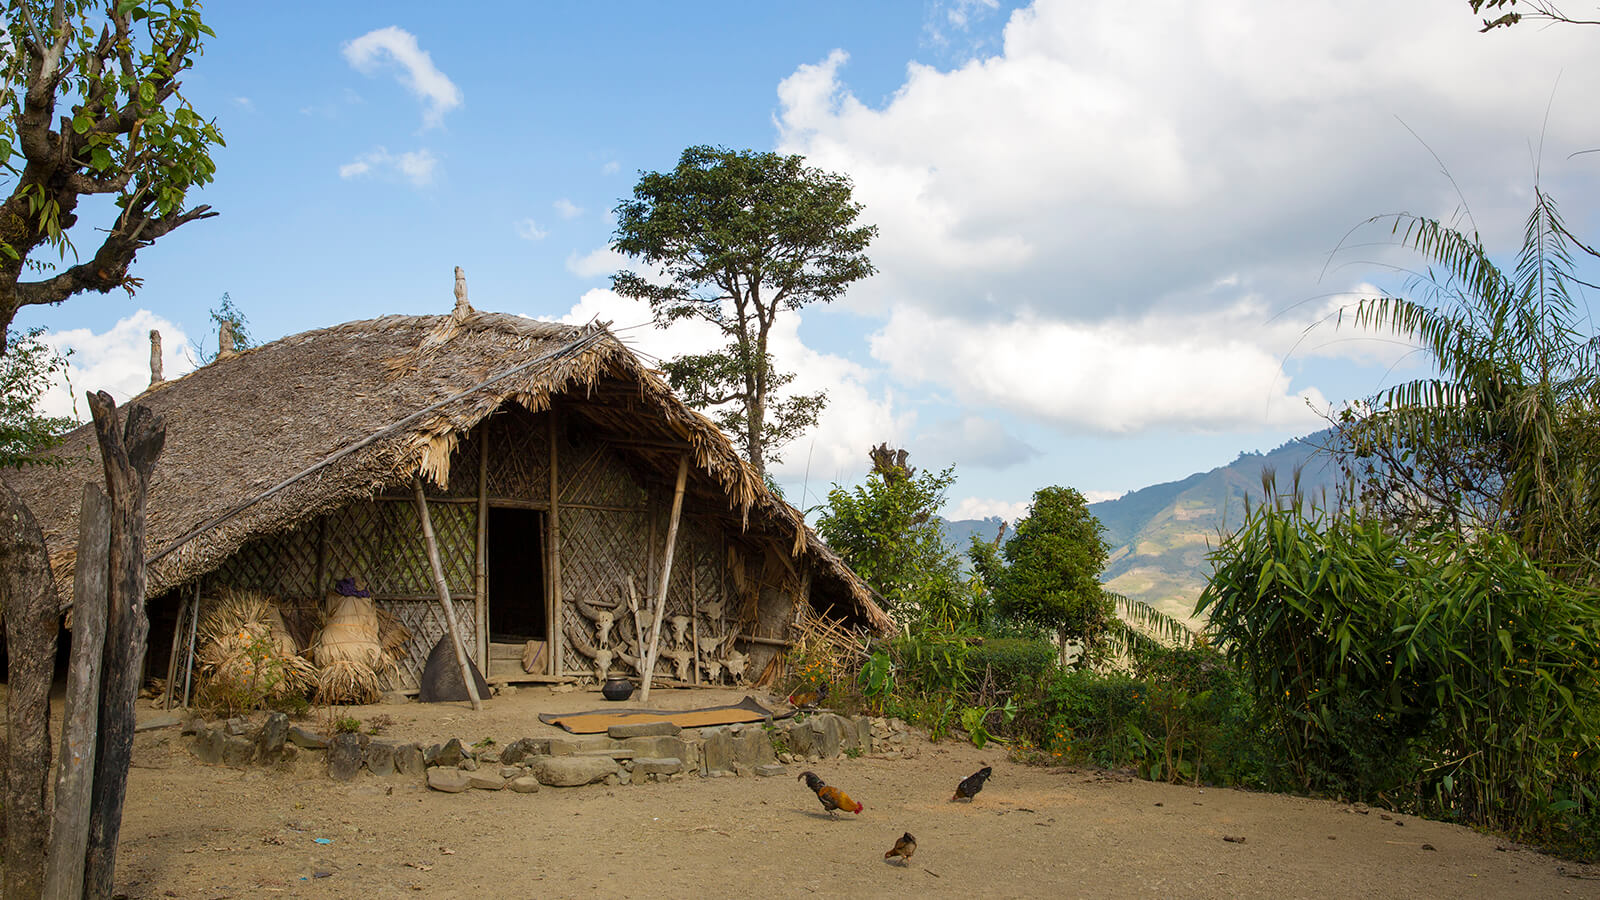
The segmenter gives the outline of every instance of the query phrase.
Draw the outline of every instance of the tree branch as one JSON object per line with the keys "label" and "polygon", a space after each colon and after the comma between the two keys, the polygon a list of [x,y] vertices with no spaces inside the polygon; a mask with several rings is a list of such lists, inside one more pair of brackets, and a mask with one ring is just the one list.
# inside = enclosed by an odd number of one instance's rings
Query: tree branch
{"label": "tree branch", "polygon": [[130,217],[129,222],[110,232],[92,260],[71,267],[44,281],[20,283],[15,287],[19,306],[60,303],[79,291],[95,291],[103,293],[128,284],[127,270],[138,250],[188,222],[216,216],[207,204],[185,212],[177,212],[154,219],[138,216]]}

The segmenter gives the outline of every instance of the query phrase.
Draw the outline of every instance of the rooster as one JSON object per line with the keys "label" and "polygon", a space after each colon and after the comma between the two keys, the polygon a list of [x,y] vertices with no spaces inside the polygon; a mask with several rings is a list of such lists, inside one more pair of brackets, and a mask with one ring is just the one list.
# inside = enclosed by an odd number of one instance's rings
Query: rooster
{"label": "rooster", "polygon": [[807,709],[813,708],[827,699],[829,695],[829,684],[824,682],[814,689],[808,690],[798,690],[787,697],[787,702],[798,708]]}
{"label": "rooster", "polygon": [[908,865],[909,860],[916,850],[917,842],[912,833],[906,832],[895,843],[893,847],[883,855],[886,860],[899,857],[902,865]]}
{"label": "rooster", "polygon": [[805,780],[807,787],[817,795],[819,801],[832,818],[838,818],[835,811],[840,809],[853,813],[858,814],[864,809],[863,805],[855,801],[839,789],[828,785],[812,771],[806,771],[797,777]]}
{"label": "rooster", "polygon": [[962,799],[971,800],[983,789],[986,781],[992,774],[992,767],[985,766],[984,768],[962,780],[951,798],[951,802]]}

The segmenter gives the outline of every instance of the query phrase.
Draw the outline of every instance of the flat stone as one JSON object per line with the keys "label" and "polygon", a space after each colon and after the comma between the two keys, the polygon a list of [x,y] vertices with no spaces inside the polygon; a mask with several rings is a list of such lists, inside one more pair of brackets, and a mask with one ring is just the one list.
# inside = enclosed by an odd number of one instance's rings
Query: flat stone
{"label": "flat stone", "polygon": [[605,756],[619,760],[635,758],[636,754],[635,750],[628,748],[609,748],[580,751],[571,755],[578,757]]}
{"label": "flat stone", "polygon": [[702,771],[709,775],[732,773],[735,760],[734,739],[730,733],[720,730],[705,737],[702,747],[703,751]]}
{"label": "flat stone", "polygon": [[874,749],[874,735],[871,718],[864,716],[858,716],[851,720],[855,724],[858,736],[858,746],[863,753],[871,753]]}
{"label": "flat stone", "polygon": [[540,785],[538,778],[532,775],[522,775],[508,781],[506,787],[517,793],[534,793],[539,791]]}
{"label": "flat stone", "polygon": [[524,770],[519,766],[501,766],[498,771],[501,777],[507,779],[513,779],[522,775]]}
{"label": "flat stone", "polygon": [[622,746],[634,752],[635,758],[642,757],[668,758],[675,757],[683,761],[687,767],[698,767],[699,759],[699,742],[672,736],[650,736],[630,738],[621,741]]}
{"label": "flat stone", "polygon": [[769,734],[762,728],[750,728],[742,731],[733,736],[733,750],[735,763],[751,768],[777,762]]}
{"label": "flat stone", "polygon": [[421,749],[425,766],[430,768],[436,765],[439,755],[442,750],[442,744],[433,744]]}
{"label": "flat stone", "polygon": [[228,766],[241,767],[249,764],[255,755],[256,745],[254,741],[245,735],[224,735],[221,740],[221,763]]}
{"label": "flat stone", "polygon": [[454,768],[438,767],[427,768],[427,784],[429,788],[443,792],[458,793],[468,790],[471,785],[471,774]]}
{"label": "flat stone", "polygon": [[226,720],[226,730],[229,735],[241,736],[247,733],[250,729],[250,725],[247,719],[240,717],[234,717]]}
{"label": "flat stone", "polygon": [[507,780],[495,772],[485,771],[477,771],[469,774],[469,784],[471,788],[482,790],[500,790],[504,788]]}
{"label": "flat stone", "polygon": [[841,738],[838,718],[830,714],[820,714],[811,717],[807,723],[811,731],[812,747],[810,753],[823,759],[829,759],[839,756],[841,749]]}
{"label": "flat stone", "polygon": [[212,765],[221,764],[222,741],[225,736],[224,730],[219,727],[206,725],[201,727],[197,732],[191,746],[191,752],[203,763]]}
{"label": "flat stone", "polygon": [[339,734],[333,738],[329,745],[327,759],[328,775],[336,780],[348,782],[354,780],[360,771],[363,759],[363,753],[358,736],[352,734]]}
{"label": "flat stone", "polygon": [[788,744],[792,753],[795,757],[803,759],[813,752],[813,732],[808,720],[807,722],[791,722],[788,732]]}
{"label": "flat stone", "polygon": [[613,725],[608,728],[607,735],[611,738],[619,740],[638,737],[677,736],[683,730],[679,726],[671,722],[655,722],[651,723],[637,723]]}
{"label": "flat stone", "polygon": [[304,749],[320,750],[327,749],[329,745],[329,740],[326,736],[297,725],[291,725],[288,732],[288,739],[298,746]]}
{"label": "flat stone", "polygon": [[553,786],[579,786],[603,780],[617,771],[616,762],[608,757],[590,756],[552,756],[539,758],[534,773],[542,784]]}
{"label": "flat stone", "polygon": [[471,772],[479,770],[479,763],[473,758],[469,756],[464,758],[457,764],[457,768]]}
{"label": "flat stone", "polygon": [[170,713],[145,717],[135,725],[135,732],[142,732],[181,725],[183,720],[179,715]]}
{"label": "flat stone", "polygon": [[203,718],[197,714],[190,712],[184,716],[180,733],[185,736],[196,734],[206,724]]}
{"label": "flat stone", "polygon": [[396,770],[395,761],[395,746],[392,742],[374,740],[369,743],[365,750],[365,765],[373,775],[386,776],[394,774]]}
{"label": "flat stone", "polygon": [[459,738],[452,738],[440,749],[430,764],[445,767],[454,767],[458,765],[465,759],[471,758],[472,754],[464,746]]}
{"label": "flat stone", "polygon": [[383,705],[402,705],[411,702],[410,698],[402,691],[388,691],[383,694],[382,701]]}
{"label": "flat stone", "polygon": [[682,760],[673,757],[663,758],[637,758],[633,760],[633,772],[634,776],[655,774],[662,775],[669,775],[681,771],[684,767]]}
{"label": "flat stone", "polygon": [[756,767],[755,771],[755,775],[761,777],[770,777],[787,775],[788,771],[787,767],[780,764],[773,763]]}
{"label": "flat stone", "polygon": [[422,775],[426,769],[421,748],[415,742],[397,747],[394,754],[394,762],[396,770],[401,774],[408,776]]}
{"label": "flat stone", "polygon": [[281,712],[274,712],[269,714],[257,736],[257,754],[263,763],[276,762],[281,756],[290,728],[288,716]]}
{"label": "flat stone", "polygon": [[511,743],[500,753],[500,762],[512,765],[518,764],[528,757],[538,755],[549,755],[549,741],[530,738],[521,738]]}
{"label": "flat stone", "polygon": [[611,749],[618,745],[607,736],[582,736],[574,738],[553,738],[548,741],[547,753],[551,756],[570,756],[586,751]]}

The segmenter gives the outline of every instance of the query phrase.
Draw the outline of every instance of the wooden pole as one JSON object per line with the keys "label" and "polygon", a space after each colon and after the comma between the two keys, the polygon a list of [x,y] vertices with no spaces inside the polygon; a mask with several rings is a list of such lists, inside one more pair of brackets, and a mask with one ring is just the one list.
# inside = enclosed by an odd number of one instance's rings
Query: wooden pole
{"label": "wooden pole", "polygon": [[[49,900],[82,900],[85,859],[88,842],[101,682],[101,664],[105,646],[108,562],[111,505],[103,490],[93,482],[84,484],[80,515],[73,597],[74,628],[55,789],[55,803],[43,897]],[[175,665],[181,624],[174,624],[173,659]],[[170,701],[172,675],[169,671],[167,696]]]}
{"label": "wooden pole", "polygon": [[488,647],[490,637],[488,621],[489,609],[487,559],[487,520],[489,510],[487,488],[490,418],[486,418],[480,427],[479,442],[480,452],[478,479],[475,581],[475,602],[478,639],[477,646],[479,664],[487,676],[491,664]]}
{"label": "wooden pole", "polygon": [[107,628],[103,659],[92,810],[84,874],[84,896],[102,898],[112,894],[135,722],[134,716],[148,633],[148,621],[145,610],[146,572],[146,504],[151,473],[164,445],[165,428],[161,418],[139,403],[130,406],[121,429],[113,397],[102,391],[88,396],[103,462],[111,511],[108,545]]}
{"label": "wooden pole", "polygon": [[658,659],[662,622],[671,574],[676,540],[687,476],[689,460],[688,454],[683,454],[680,458],[659,583],[655,603],[654,623],[651,632],[650,645],[643,678],[641,701],[648,702],[655,666]]}
{"label": "wooden pole", "polygon": [[413,481],[415,494],[425,545],[434,583],[445,614],[447,628],[473,711],[479,711],[482,707],[476,684],[462,639],[440,557],[421,478],[418,474]]}
{"label": "wooden pole", "polygon": [[558,465],[559,426],[557,409],[552,405],[548,412],[549,458],[550,483],[549,488],[549,550],[548,565],[550,584],[547,637],[550,676],[559,677],[563,675],[565,642],[562,630],[561,540]]}
{"label": "wooden pole", "polygon": [[[162,701],[162,708],[170,711],[174,697],[174,683],[176,679],[178,663],[182,646],[181,638],[183,631],[183,624],[188,615],[188,606],[190,599],[187,592],[185,592],[174,620],[173,633],[169,651],[169,661]],[[80,549],[83,544],[80,538]],[[101,644],[103,648],[103,634]]]}
{"label": "wooden pole", "polygon": [[193,597],[188,633],[187,650],[184,656],[183,672],[184,682],[182,705],[185,709],[189,707],[197,639],[198,621],[200,615],[201,593],[201,586],[200,579],[195,579]]}

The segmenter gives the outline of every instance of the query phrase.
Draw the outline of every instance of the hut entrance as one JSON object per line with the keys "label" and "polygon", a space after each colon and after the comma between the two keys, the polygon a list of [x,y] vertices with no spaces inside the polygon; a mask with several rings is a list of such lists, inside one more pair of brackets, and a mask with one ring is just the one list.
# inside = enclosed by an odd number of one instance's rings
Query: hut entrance
{"label": "hut entrance", "polygon": [[532,640],[545,640],[547,628],[544,565],[544,513],[534,510],[490,506],[487,526],[487,556],[490,640],[497,643],[520,643]]}

